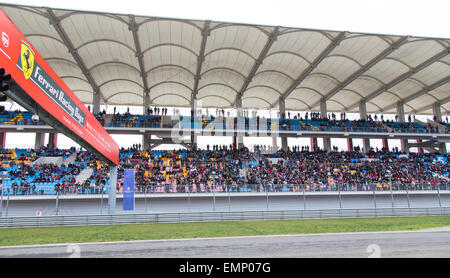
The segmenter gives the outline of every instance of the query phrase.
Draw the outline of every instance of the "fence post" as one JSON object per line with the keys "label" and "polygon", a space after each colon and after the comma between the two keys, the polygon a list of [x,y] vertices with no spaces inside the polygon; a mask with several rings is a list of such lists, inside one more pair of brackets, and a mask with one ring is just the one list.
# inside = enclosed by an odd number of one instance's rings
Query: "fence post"
{"label": "fence post", "polygon": [[58,216],[58,212],[59,206],[58,201],[59,203],[59,194],[57,193],[59,193],[57,190],[56,195],[56,213],[55,211],[56,215],[57,216]]}
{"label": "fence post", "polygon": [[2,213],[3,201],[3,186],[0,186],[0,191],[1,189],[0,196],[0,217],[2,217]]}
{"label": "fence post", "polygon": [[342,205],[341,194],[341,185],[342,184],[338,183],[338,189],[339,203],[339,208],[342,209]]}
{"label": "fence post", "polygon": [[190,212],[190,199],[191,189],[189,186],[188,190],[189,188],[188,193],[188,212]]}
{"label": "fence post", "polygon": [[214,181],[213,194],[213,212],[216,212],[216,199],[215,197],[216,185]]}
{"label": "fence post", "polygon": [[439,185],[437,183],[437,191],[439,203],[439,207],[442,207],[440,195]]}
{"label": "fence post", "polygon": [[101,206],[100,213],[102,216],[103,202],[103,191],[105,190],[102,189],[101,202]]}
{"label": "fence post", "polygon": [[148,185],[144,185],[144,202],[145,212],[147,212],[147,202],[146,193]]}
{"label": "fence post", "polygon": [[392,187],[392,183],[391,176],[389,176],[390,182],[390,194],[391,196],[392,208],[394,208],[394,201]]}
{"label": "fence post", "polygon": [[303,205],[305,211],[306,208],[306,204],[305,189],[305,184],[302,185],[303,197]]}
{"label": "fence post", "polygon": [[8,215],[9,203],[9,195],[10,197],[9,187],[7,190],[8,193],[7,198],[6,210],[5,217],[9,216]]}
{"label": "fence post", "polygon": [[373,188],[373,194],[374,208],[377,209],[376,200],[376,185],[374,185]]}
{"label": "fence post", "polygon": [[407,200],[408,204],[408,208],[410,208],[410,202],[409,195],[409,191],[408,187],[409,187],[407,183],[405,187],[406,188]]}

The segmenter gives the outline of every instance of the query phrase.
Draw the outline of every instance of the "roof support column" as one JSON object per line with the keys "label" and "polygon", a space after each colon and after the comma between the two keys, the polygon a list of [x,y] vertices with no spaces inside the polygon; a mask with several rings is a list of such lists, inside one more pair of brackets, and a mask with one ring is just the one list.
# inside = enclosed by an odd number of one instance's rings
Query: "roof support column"
{"label": "roof support column", "polygon": [[318,150],[318,142],[317,137],[311,137],[310,140],[310,151],[313,152]]}
{"label": "roof support column", "polygon": [[[405,122],[404,105],[404,103],[402,102],[398,102],[396,105],[397,114],[398,118],[398,122]],[[401,139],[401,152],[405,152],[405,153],[409,151],[408,144],[408,140],[406,139]]]}
{"label": "roof support column", "polygon": [[322,98],[320,101],[320,117],[323,119],[327,119],[327,111],[326,100]]}
{"label": "roof support column", "polygon": [[272,152],[276,152],[278,149],[278,144],[277,137],[272,136],[272,148],[274,151]]}
{"label": "roof support column", "polygon": [[442,142],[441,144],[440,142],[439,149],[439,153],[442,154],[447,154],[447,152],[446,143]]}
{"label": "roof support column", "polygon": [[[327,110],[326,101],[323,97],[320,101],[320,115],[322,119],[327,119]],[[331,150],[331,138],[327,137],[324,137],[323,140],[323,145],[324,149],[326,152],[330,152]]]}
{"label": "roof support column", "polygon": [[144,99],[143,114],[145,115],[149,115],[150,107],[150,95],[147,91],[144,95]]}
{"label": "roof support column", "polygon": [[151,151],[151,134],[149,133],[144,133],[143,137],[142,146],[143,146],[142,150],[147,151]]}
{"label": "roof support column", "polygon": [[239,95],[236,99],[235,105],[236,111],[236,121],[237,119],[236,126],[236,133],[235,138],[233,141],[237,142],[236,143],[237,148],[240,149],[244,147],[243,140],[243,133],[239,132],[239,130],[244,130],[245,128],[245,118],[243,117],[242,104],[242,99]]}
{"label": "roof support column", "polygon": [[[196,97],[195,96],[192,100],[191,107],[191,128],[199,130],[201,130],[202,125],[201,124],[201,119],[198,117],[201,115],[197,115],[197,109],[198,101]],[[197,149],[197,135],[194,130],[191,130],[190,139],[191,149],[193,150]]]}
{"label": "roof support column", "polygon": [[363,149],[364,153],[366,153],[370,152],[371,147],[370,143],[370,139],[368,138],[363,138]]}
{"label": "roof support column", "polygon": [[34,149],[37,150],[43,147],[45,143],[45,133],[41,132],[36,132],[35,142],[35,146]]}
{"label": "roof support column", "polygon": [[362,101],[360,101],[359,106],[360,119],[363,120],[367,120],[367,115],[366,102]]}
{"label": "roof support column", "polygon": [[93,96],[93,114],[97,114],[100,113],[100,94],[96,93],[94,93]]}
{"label": "roof support column", "polygon": [[58,133],[49,133],[48,144],[48,148],[57,148],[57,143]]}
{"label": "roof support column", "polygon": [[138,33],[138,26],[136,23],[134,15],[129,15],[129,29],[132,33],[136,51],[136,57],[137,57],[144,90],[144,100],[143,115],[148,114],[148,108],[150,108],[150,99],[149,95],[150,91],[147,80],[147,75],[145,71],[145,69],[142,50]]}
{"label": "roof support column", "polygon": [[[282,121],[286,119],[285,98],[284,100],[282,97],[280,97],[279,102],[279,110],[281,118]],[[288,151],[288,138],[285,136],[281,136],[281,146],[283,151]]]}
{"label": "roof support column", "polygon": [[[61,21],[55,14],[52,9],[46,7],[47,13],[47,17],[50,21],[50,23],[58,34],[61,39],[71,55],[76,62],[88,82],[91,86],[94,94],[94,107],[95,107],[95,94],[100,99],[101,95],[100,89],[97,84],[93,78],[86,65],[79,54],[77,49],[74,46],[72,42],[66,32],[62,26]],[[100,113],[99,110],[95,112],[95,108],[94,113]],[[103,98],[105,102],[106,104],[106,99]],[[100,100],[97,102],[100,103]],[[99,103],[98,106],[99,108]]]}
{"label": "roof support column", "polygon": [[[366,102],[364,101],[360,101],[359,105],[360,119],[366,121],[367,119],[367,113]],[[370,143],[370,139],[368,138],[363,138],[363,151],[364,153],[368,153],[369,152],[371,148]]]}
{"label": "roof support column", "polygon": [[[421,147],[417,147],[418,151],[418,153],[423,153],[423,148]],[[418,144],[419,146],[422,142],[422,140],[421,139],[417,139],[416,141]]]}
{"label": "roof support column", "polygon": [[437,122],[441,122],[442,120],[442,116],[440,103],[439,102],[435,102],[432,107],[433,113],[433,120]]}
{"label": "roof support column", "polygon": [[405,122],[404,104],[405,103],[400,102],[399,101],[396,105],[396,109],[398,118],[398,122]]}
{"label": "roof support column", "polygon": [[0,148],[4,149],[6,144],[6,137],[7,133],[5,132],[0,132]]}
{"label": "roof support column", "polygon": [[389,151],[389,147],[388,140],[387,138],[383,138],[382,141],[382,148],[388,151]]}
{"label": "roof support column", "polygon": [[353,150],[353,139],[351,138],[347,138],[347,151],[352,152]]}

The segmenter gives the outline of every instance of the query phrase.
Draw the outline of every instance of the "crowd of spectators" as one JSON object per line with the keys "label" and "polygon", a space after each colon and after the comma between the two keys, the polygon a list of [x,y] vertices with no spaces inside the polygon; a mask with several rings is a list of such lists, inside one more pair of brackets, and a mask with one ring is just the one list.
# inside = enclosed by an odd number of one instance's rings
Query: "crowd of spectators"
{"label": "crowd of spectators", "polygon": [[[426,153],[414,153],[406,154],[385,149],[363,153],[358,149],[348,152],[340,152],[335,149],[331,152],[319,151],[311,152],[308,147],[295,146],[287,151],[280,150],[265,152],[264,146],[254,146],[254,151],[244,148],[239,150],[227,145],[217,145],[209,146],[205,149],[162,151],[143,151],[138,143],[130,148],[120,150],[117,190],[122,191],[124,169],[134,169],[137,192],[209,192],[213,185],[226,190],[244,190],[256,191],[289,189],[290,190],[335,190],[339,187],[343,190],[388,190],[391,184],[395,189],[404,189],[407,185],[411,190],[418,186],[429,190],[441,186],[448,190],[450,168],[447,162],[450,156]],[[39,150],[30,150],[15,158],[14,163],[9,164],[2,160],[13,161],[11,150],[1,150],[2,167],[12,181],[11,187],[14,194],[35,194],[41,184],[52,184],[56,192],[69,193],[105,193],[108,187],[109,173],[109,166],[87,152],[73,149],[63,150],[43,148]],[[76,152],[75,161],[65,165],[25,163],[42,156],[67,156]],[[92,175],[81,184],[76,181],[76,177],[87,167],[92,169]]]}
{"label": "crowd of spectators", "polygon": [[[260,191],[267,187],[275,191],[284,186],[306,186],[306,190],[335,190],[337,185],[349,190],[387,190],[391,181],[394,186],[394,190],[408,185],[412,188],[416,185],[424,186],[429,189],[438,184],[448,185],[448,173],[450,169],[446,163],[436,162],[436,155],[430,154],[404,154],[385,150],[363,154],[359,152],[310,152],[303,148],[285,152],[280,150],[275,153],[262,156],[258,149],[254,154],[245,148],[238,150],[231,149],[226,146],[214,146],[209,150],[181,151],[165,151],[158,154],[151,154],[141,151],[132,151],[121,159],[119,173],[123,173],[123,168],[134,168],[136,172],[136,183],[141,191],[143,186],[150,187],[153,191],[158,187],[163,187],[165,192],[184,192],[188,188],[196,187],[195,191],[199,192],[202,186],[206,187],[215,184],[222,187],[227,186],[234,188],[250,187],[254,191]],[[275,163],[274,158],[279,159]]]}

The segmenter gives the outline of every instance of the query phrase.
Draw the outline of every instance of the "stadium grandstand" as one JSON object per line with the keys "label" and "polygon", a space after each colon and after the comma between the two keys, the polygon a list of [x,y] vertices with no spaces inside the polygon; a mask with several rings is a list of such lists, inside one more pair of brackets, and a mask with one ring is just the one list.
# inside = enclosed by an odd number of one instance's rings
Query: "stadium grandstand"
{"label": "stadium grandstand", "polygon": [[[116,190],[123,193],[124,169],[135,169],[136,192],[167,193],[208,192],[265,192],[333,191],[340,190],[354,191],[415,190],[450,190],[447,144],[450,140],[450,39],[306,29],[298,28],[93,12],[4,4],[0,4],[1,8],[59,76],[92,113],[109,134],[142,135],[142,142],[129,147],[121,146]],[[0,147],[3,187],[13,195],[84,194],[108,193],[110,188],[108,165],[90,152],[77,148],[58,149],[58,131],[23,108],[8,112],[4,107],[0,113]],[[6,148],[6,137],[9,132],[31,132],[36,134],[34,148]],[[213,140],[204,149],[197,146],[198,138],[204,136],[230,137],[232,144],[221,144]],[[243,137],[272,139],[272,144],[244,144]],[[331,143],[336,137],[347,141],[347,150],[339,150]],[[298,138],[309,138],[311,145],[301,146],[289,141]],[[371,146],[371,139],[383,140],[381,148]],[[389,148],[390,140],[401,141],[400,147]],[[172,150],[157,149],[163,144],[173,144]],[[362,139],[362,147],[354,145],[353,139]],[[119,107],[129,107],[126,111],[115,110]]]}

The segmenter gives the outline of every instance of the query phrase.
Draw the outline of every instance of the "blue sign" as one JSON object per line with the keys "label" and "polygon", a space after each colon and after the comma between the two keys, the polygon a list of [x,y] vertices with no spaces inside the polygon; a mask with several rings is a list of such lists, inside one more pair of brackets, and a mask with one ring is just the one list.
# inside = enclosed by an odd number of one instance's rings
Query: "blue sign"
{"label": "blue sign", "polygon": [[123,193],[123,210],[134,210],[134,194],[135,180],[134,169],[124,169]]}
{"label": "blue sign", "polygon": [[447,157],[445,156],[437,156],[435,160],[435,162],[440,162],[446,164],[447,162]]}

